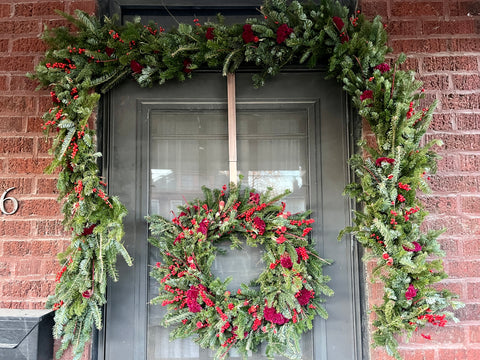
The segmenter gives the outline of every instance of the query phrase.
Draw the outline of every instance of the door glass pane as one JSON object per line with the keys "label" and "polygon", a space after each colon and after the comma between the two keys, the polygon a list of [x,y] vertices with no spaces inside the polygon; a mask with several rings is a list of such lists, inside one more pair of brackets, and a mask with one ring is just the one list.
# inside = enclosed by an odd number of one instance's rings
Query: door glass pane
{"label": "door glass pane", "polygon": [[[170,218],[177,205],[201,195],[200,189],[202,185],[219,188],[228,182],[228,147],[226,111],[153,111],[150,117],[150,213],[157,213]],[[238,162],[240,173],[244,175],[244,184],[264,192],[270,185],[278,193],[288,189],[293,193],[288,197],[288,210],[293,212],[305,210],[308,204],[308,150],[307,133],[308,119],[307,112],[302,109],[276,111],[250,108],[237,110]],[[212,359],[212,352],[199,349],[191,340],[168,341],[169,330],[159,325],[164,314],[162,306],[149,306],[148,331],[148,360],[186,359]],[[229,250],[229,244],[221,244],[227,253],[216,258],[211,271],[222,279],[232,275],[233,280],[228,287],[234,293],[242,283],[249,283],[265,268],[261,260],[263,250],[246,246],[241,250]],[[311,332],[302,339],[304,359],[313,358]],[[149,300],[158,294],[158,283],[153,279],[149,279]],[[151,247],[149,264],[153,266],[159,259],[158,249]],[[252,354],[251,360],[267,359],[260,354]],[[236,352],[230,351],[231,359],[242,359]]]}

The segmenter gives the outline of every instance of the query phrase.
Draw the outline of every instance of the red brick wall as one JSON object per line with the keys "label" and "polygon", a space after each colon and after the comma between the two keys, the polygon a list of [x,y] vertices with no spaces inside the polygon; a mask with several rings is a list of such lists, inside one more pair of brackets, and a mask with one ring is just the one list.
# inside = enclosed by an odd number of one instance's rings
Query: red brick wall
{"label": "red brick wall", "polygon": [[[439,163],[437,175],[431,177],[432,194],[423,197],[430,213],[426,227],[438,229],[447,226],[447,231],[439,240],[446,252],[445,268],[451,277],[442,283],[459,294],[466,307],[456,312],[461,322],[457,324],[449,324],[443,329],[423,329],[432,336],[432,340],[426,340],[417,334],[410,343],[401,346],[404,357],[409,360],[423,359],[434,360],[469,360],[480,359],[480,242],[479,238],[480,232],[480,0],[436,0],[431,1],[415,0],[360,0],[360,8],[369,18],[379,13],[383,18],[390,36],[389,44],[396,53],[403,52],[408,55],[408,68],[416,71],[419,79],[423,81],[427,100],[437,99],[439,103],[428,137],[441,139],[445,144],[436,150],[444,157]],[[391,360],[382,350],[373,350],[372,360]],[[374,302],[380,288],[372,286],[369,301]]]}
{"label": "red brick wall", "polygon": [[13,215],[0,215],[0,307],[13,308],[43,308],[47,296],[53,292],[55,275],[59,268],[55,255],[64,248],[68,238],[62,233],[60,206],[56,200],[54,175],[44,175],[43,170],[50,161],[50,157],[47,152],[48,147],[40,127],[42,114],[49,107],[49,96],[47,91],[35,92],[36,85],[25,77],[25,73],[34,71],[34,66],[46,50],[39,37],[45,25],[59,24],[63,21],[55,14],[54,9],[70,12],[77,8],[94,13],[96,5],[96,0],[66,1],[28,1],[0,0],[0,194],[10,187],[16,187],[7,195],[16,198],[19,203],[18,211]]}
{"label": "red brick wall", "polygon": [[[439,151],[443,156],[438,174],[432,177],[433,194],[424,198],[431,213],[427,227],[449,227],[440,240],[446,252],[445,265],[450,277],[444,284],[459,293],[467,307],[457,313],[462,322],[456,325],[450,324],[444,329],[429,331],[433,339],[429,341],[417,336],[402,348],[406,359],[452,360],[467,360],[480,359],[480,249],[478,237],[480,233],[480,0],[397,1],[389,0],[361,0],[361,8],[369,17],[379,13],[384,17],[390,36],[390,44],[396,52],[405,51],[408,55],[408,67],[417,71],[420,79],[424,81],[428,99],[438,99],[439,103],[432,128],[428,136],[442,139],[445,144]],[[38,38],[45,24],[58,24],[62,20],[52,12],[55,7],[70,13],[77,7],[92,13],[95,8],[95,0],[47,0],[29,1],[0,0],[0,193],[11,187],[17,187],[8,194],[15,197],[21,206],[15,215],[0,215],[0,307],[25,308],[42,308],[48,294],[53,291],[55,275],[58,270],[55,254],[64,248],[67,238],[62,232],[61,217],[55,194],[54,176],[42,174],[50,158],[40,127],[42,113],[48,107],[49,97],[46,91],[34,92],[35,85],[25,78],[25,73],[32,70],[45,50]],[[371,358],[375,360],[388,360],[382,350],[374,350]],[[372,287],[370,300],[374,301],[377,288]]]}

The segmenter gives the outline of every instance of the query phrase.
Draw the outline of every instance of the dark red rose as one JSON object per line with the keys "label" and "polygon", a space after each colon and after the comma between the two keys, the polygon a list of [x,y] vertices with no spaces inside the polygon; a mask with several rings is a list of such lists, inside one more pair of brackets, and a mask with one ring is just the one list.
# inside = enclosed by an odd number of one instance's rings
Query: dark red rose
{"label": "dark red rose", "polygon": [[338,31],[342,31],[344,24],[343,20],[339,17],[338,16],[334,16],[332,19],[335,25],[338,30]]}
{"label": "dark red rose", "polygon": [[277,30],[277,37],[276,41],[279,45],[280,44],[285,41],[288,37],[293,31],[293,29],[287,26],[289,25],[286,24],[281,24]]}
{"label": "dark red rose", "polygon": [[81,232],[81,236],[85,236],[90,235],[94,232],[93,231],[96,226],[96,224],[93,224],[88,227],[85,227],[82,233]]}
{"label": "dark red rose", "polygon": [[105,53],[110,57],[115,51],[115,49],[114,48],[106,47],[105,48]]}
{"label": "dark red rose", "polygon": [[[243,30],[242,37],[244,41],[244,43],[247,43],[254,42],[256,37],[255,36],[253,32],[251,24],[246,24],[243,26]],[[258,37],[257,40],[258,42]]]}
{"label": "dark red rose", "polygon": [[187,299],[187,305],[190,312],[195,313],[200,312],[202,309],[200,305],[196,300],[193,300]]}
{"label": "dark red rose", "polygon": [[214,29],[213,27],[208,27],[205,35],[206,39],[211,40],[213,40],[215,38]]}
{"label": "dark red rose", "polygon": [[[187,74],[191,73],[192,71],[193,70],[189,67],[192,65],[192,61],[189,59],[185,59],[183,62],[183,72]],[[198,210],[198,207],[197,208]]]}
{"label": "dark red rose", "polygon": [[304,288],[298,292],[295,296],[300,305],[304,306],[308,304],[311,298],[313,298],[312,292]]}
{"label": "dark red rose", "polygon": [[134,60],[131,60],[131,61],[130,65],[133,72],[133,73],[138,74],[140,74],[142,72],[143,66],[141,64]]}
{"label": "dark red rose", "polygon": [[200,290],[196,288],[198,287],[193,286],[192,285],[188,291],[187,291],[186,295],[188,299],[190,299],[194,300],[198,297],[199,291]]}
{"label": "dark red rose", "polygon": [[367,99],[373,99],[373,91],[371,90],[365,90],[360,96],[360,100],[363,101]]}
{"label": "dark red rose", "polygon": [[91,297],[92,293],[92,291],[91,290],[87,290],[82,293],[82,297],[87,298],[87,299]]}

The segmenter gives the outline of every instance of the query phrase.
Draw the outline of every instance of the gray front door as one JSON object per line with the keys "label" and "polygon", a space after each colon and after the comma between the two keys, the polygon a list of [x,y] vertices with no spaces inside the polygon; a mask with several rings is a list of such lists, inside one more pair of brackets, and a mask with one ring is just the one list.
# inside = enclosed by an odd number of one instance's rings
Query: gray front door
{"label": "gray front door", "polygon": [[[147,243],[148,231],[144,216],[157,213],[166,216],[186,199],[190,200],[201,195],[201,185],[218,189],[229,182],[226,78],[217,73],[201,73],[182,83],[173,82],[151,89],[140,89],[132,82],[126,82],[111,93],[108,102],[108,178],[111,193],[119,196],[129,210],[126,225],[125,245],[134,259],[134,267],[130,268],[118,260],[120,282],[109,285],[105,329],[102,334],[99,350],[100,358],[108,360],[136,360],[211,359],[211,352],[198,348],[190,339],[168,342],[169,330],[159,326],[164,310],[159,306],[149,305],[149,300],[157,294],[158,284],[148,276],[150,266],[160,260],[159,254]],[[336,291],[334,297],[327,299],[326,307],[330,316],[328,320],[317,319],[313,330],[302,338],[304,360],[343,360],[361,358],[358,286],[355,248],[349,239],[337,243],[337,234],[349,221],[349,203],[341,194],[348,179],[346,162],[348,146],[347,112],[341,88],[334,83],[325,81],[322,72],[286,72],[269,81],[265,87],[255,90],[251,85],[251,73],[237,73],[236,95],[237,123],[238,167],[244,183],[261,191],[272,185],[278,191],[288,188],[293,191],[287,200],[287,209],[293,212],[312,208],[316,224],[313,235],[317,241],[320,255],[335,262],[324,270],[333,278],[329,285]],[[258,263],[260,249],[243,253],[231,253],[216,262],[213,270],[221,277],[234,276],[234,287],[255,277],[264,265]],[[265,359],[260,350],[252,359]],[[233,351],[230,358],[240,359]]]}

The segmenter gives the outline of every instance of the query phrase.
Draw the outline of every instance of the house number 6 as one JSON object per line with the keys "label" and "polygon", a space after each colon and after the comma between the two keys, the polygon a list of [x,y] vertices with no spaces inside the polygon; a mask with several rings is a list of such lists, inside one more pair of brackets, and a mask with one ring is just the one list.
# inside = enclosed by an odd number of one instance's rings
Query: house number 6
{"label": "house number 6", "polygon": [[[7,197],[8,192],[16,188],[12,187],[8,189],[1,195],[0,200],[0,209],[3,214],[7,215],[11,215],[15,213],[18,209],[18,200],[12,197]],[[13,208],[9,213],[5,208],[5,203],[10,200],[13,204]]]}

